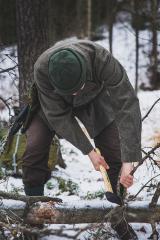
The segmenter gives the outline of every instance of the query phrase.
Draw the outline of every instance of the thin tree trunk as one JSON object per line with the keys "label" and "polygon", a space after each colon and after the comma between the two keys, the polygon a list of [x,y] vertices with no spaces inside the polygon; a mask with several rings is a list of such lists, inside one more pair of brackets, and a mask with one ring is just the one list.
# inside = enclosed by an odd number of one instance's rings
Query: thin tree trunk
{"label": "thin tree trunk", "polygon": [[112,49],[113,43],[113,22],[111,18],[111,21],[109,25],[109,44],[110,52],[113,53],[113,47]]}
{"label": "thin tree trunk", "polygon": [[152,43],[151,60],[151,84],[154,89],[158,89],[156,88],[160,87],[160,80],[158,78],[158,50],[157,33],[157,26],[156,19],[157,15],[158,1],[156,0],[151,0],[151,6],[152,18],[151,22],[152,38]]}
{"label": "thin tree trunk", "polygon": [[117,11],[117,0],[114,0],[108,7],[107,16],[108,14],[108,19],[109,35],[109,44],[110,52],[113,53],[113,29],[116,15]]}
{"label": "thin tree trunk", "polygon": [[[136,39],[135,37],[136,46],[136,50],[135,65],[135,91],[137,94],[138,88],[138,76],[139,60],[139,34],[138,27],[138,23],[137,21],[135,28],[135,35]],[[134,1],[134,5],[135,13],[139,14],[138,13],[138,0],[136,0]],[[138,15],[137,18],[138,20]]]}
{"label": "thin tree trunk", "polygon": [[91,39],[91,35],[92,23],[92,0],[87,0],[87,20],[88,28],[87,35],[88,39]]}

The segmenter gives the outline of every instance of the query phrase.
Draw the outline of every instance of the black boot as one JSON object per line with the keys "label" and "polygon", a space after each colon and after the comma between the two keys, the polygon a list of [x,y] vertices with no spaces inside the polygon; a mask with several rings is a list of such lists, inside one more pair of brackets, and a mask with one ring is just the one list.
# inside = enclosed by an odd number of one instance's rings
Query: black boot
{"label": "black boot", "polygon": [[41,185],[33,187],[28,186],[24,185],[24,190],[26,195],[29,196],[43,196],[44,194],[44,185]]}

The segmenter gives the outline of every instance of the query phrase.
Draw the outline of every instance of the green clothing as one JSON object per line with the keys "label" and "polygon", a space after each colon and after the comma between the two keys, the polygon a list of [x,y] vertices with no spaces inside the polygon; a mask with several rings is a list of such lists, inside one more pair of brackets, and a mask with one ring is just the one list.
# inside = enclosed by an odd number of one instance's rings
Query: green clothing
{"label": "green clothing", "polygon": [[[79,125],[75,117],[76,116],[80,119],[88,131],[91,137],[95,137],[97,135],[108,125],[115,119],[118,128],[121,148],[121,158],[123,162],[135,162],[141,160],[141,117],[138,98],[137,98],[124,69],[118,61],[105,49],[99,45],[90,41],[84,40],[70,40],[60,42],[44,52],[37,60],[34,67],[34,77],[38,92],[39,101],[41,106],[40,114],[51,129],[56,131],[60,136],[67,140],[79,149],[85,154],[88,154],[93,148],[93,147]],[[59,49],[70,49],[76,51],[84,57],[87,63],[87,79],[84,88],[80,91],[78,95],[72,96],[60,95],[53,87],[49,79],[48,68],[48,63],[51,56]]]}

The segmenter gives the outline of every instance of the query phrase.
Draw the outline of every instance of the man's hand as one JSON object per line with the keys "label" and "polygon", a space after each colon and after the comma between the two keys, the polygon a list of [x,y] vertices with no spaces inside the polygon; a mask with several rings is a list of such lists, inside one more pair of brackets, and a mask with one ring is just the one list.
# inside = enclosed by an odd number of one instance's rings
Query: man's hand
{"label": "man's hand", "polygon": [[102,156],[99,154],[94,150],[92,150],[88,155],[90,159],[91,160],[93,165],[95,169],[95,170],[99,171],[100,169],[100,165],[102,165],[107,171],[109,168],[109,167],[105,160],[104,160],[103,156]]}
{"label": "man's hand", "polygon": [[133,185],[133,176],[129,174],[131,173],[129,172],[131,172],[133,168],[132,163],[123,163],[121,173],[120,182],[124,187],[128,188]]}

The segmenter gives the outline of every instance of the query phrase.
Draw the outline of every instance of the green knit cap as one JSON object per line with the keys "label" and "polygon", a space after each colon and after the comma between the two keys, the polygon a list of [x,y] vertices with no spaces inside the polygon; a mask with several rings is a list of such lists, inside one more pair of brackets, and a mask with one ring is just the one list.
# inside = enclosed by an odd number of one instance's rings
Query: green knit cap
{"label": "green knit cap", "polygon": [[60,94],[69,95],[70,95],[76,92],[82,87],[85,82],[86,78],[86,66],[85,59],[77,52],[73,50],[69,49],[62,49],[52,55],[49,60],[49,75],[51,82],[54,87]]}

